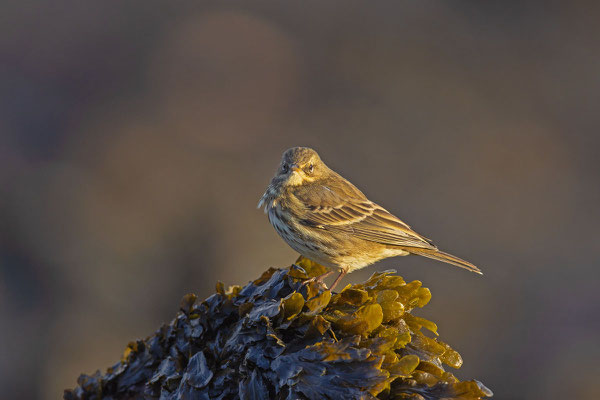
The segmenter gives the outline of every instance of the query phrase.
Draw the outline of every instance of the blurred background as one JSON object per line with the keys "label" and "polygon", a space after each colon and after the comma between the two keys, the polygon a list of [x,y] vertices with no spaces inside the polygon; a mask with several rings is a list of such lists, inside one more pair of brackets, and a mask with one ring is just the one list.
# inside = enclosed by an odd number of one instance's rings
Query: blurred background
{"label": "blurred background", "polygon": [[373,271],[394,268],[408,280],[419,279],[434,292],[432,301],[419,315],[436,320],[442,337],[462,354],[466,364],[455,374],[462,379],[479,378],[501,399],[598,399],[600,310],[598,205],[600,201],[600,44],[599,3],[547,2],[542,7],[525,2],[354,2],[164,2],[160,1],[88,2],[58,0],[51,2],[1,2],[0,53],[0,388],[12,399],[55,399],[82,374],[104,369],[118,360],[128,341],[147,336],[175,315],[182,295],[192,292],[209,297],[217,280],[242,286],[271,266],[287,267],[298,256],[280,239],[256,205],[286,148],[299,145],[315,147],[327,163],[377,201],[448,251],[470,260],[484,270],[483,277],[431,260],[410,257],[387,260],[346,277],[343,283],[364,281]]}

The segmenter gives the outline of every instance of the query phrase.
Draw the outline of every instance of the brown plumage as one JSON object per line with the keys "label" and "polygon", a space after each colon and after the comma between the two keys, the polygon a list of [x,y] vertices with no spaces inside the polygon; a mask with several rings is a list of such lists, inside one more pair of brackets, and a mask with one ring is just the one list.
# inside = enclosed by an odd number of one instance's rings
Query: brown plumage
{"label": "brown plumage", "polygon": [[271,223],[284,241],[303,256],[327,267],[340,270],[340,274],[333,284],[331,290],[346,273],[359,269],[385,258],[402,255],[415,254],[452,264],[480,274],[480,270],[472,264],[453,255],[440,251],[430,240],[414,231],[405,223],[382,207],[367,199],[363,193],[348,181],[326,166],[314,150],[303,147],[294,147],[285,152],[276,174],[259,202],[259,207],[263,207]]}

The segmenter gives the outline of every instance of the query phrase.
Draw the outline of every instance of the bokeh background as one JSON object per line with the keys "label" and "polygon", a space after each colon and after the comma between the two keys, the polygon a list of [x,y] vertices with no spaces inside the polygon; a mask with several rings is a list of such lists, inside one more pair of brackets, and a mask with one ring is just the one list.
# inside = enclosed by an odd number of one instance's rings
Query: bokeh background
{"label": "bokeh background", "polygon": [[482,277],[430,260],[411,257],[388,260],[346,277],[345,282],[359,282],[377,270],[395,268],[407,279],[419,279],[434,292],[432,302],[419,314],[437,321],[443,338],[461,352],[466,364],[456,373],[461,379],[478,378],[494,391],[497,399],[599,399],[600,319],[599,263],[600,145],[600,3],[557,2],[443,2],[271,1],[213,3],[156,1],[92,2],[57,0],[50,2],[1,2],[0,16],[0,200],[0,388],[11,399],[57,399],[81,372],[92,373],[117,361],[128,341],[149,335],[176,313],[181,296],[189,292],[210,296],[217,280],[243,285],[271,266],[288,266],[297,256],[277,235],[256,205],[286,148],[298,145],[315,147],[327,163],[440,246],[479,265],[486,274]]}

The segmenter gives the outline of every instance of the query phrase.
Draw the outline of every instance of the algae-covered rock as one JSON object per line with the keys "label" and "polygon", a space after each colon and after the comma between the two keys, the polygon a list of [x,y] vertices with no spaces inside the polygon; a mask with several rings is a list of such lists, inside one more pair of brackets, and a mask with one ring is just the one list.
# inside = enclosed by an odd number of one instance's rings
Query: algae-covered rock
{"label": "algae-covered rock", "polygon": [[[65,391],[65,399],[277,399],[459,399],[470,400],[492,397],[492,392],[476,380],[462,382],[444,369],[444,364],[458,369],[462,364],[461,356],[449,346],[436,338],[436,323],[412,315],[411,310],[426,305],[432,294],[417,281],[407,283],[391,271],[376,273],[364,283],[348,286],[335,295],[315,282],[302,282],[324,272],[323,267],[302,258],[288,269],[269,269],[259,278],[243,287],[235,286],[225,290],[222,284],[217,284],[217,293],[202,302],[193,295],[186,295],[181,304],[181,310],[169,324],[162,326],[153,336],[128,344],[121,360],[103,374],[80,375],[76,389]],[[433,333],[424,334],[422,328]]]}

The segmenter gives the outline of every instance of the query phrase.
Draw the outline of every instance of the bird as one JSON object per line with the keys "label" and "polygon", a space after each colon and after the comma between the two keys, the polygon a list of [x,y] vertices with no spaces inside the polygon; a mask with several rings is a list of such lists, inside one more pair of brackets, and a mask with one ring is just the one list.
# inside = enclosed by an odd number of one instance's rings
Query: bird
{"label": "bird", "polygon": [[471,263],[451,254],[441,251],[431,240],[416,232],[407,224],[381,206],[370,200],[355,186],[325,164],[315,150],[307,147],[294,147],[284,151],[279,167],[258,204],[258,208],[263,208],[271,224],[284,241],[303,257],[327,267],[329,271],[314,279],[320,282],[337,270],[339,274],[330,288],[331,291],[346,274],[365,267],[386,258],[413,254],[444,262],[481,274],[481,270]]}

